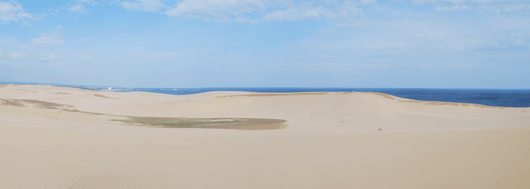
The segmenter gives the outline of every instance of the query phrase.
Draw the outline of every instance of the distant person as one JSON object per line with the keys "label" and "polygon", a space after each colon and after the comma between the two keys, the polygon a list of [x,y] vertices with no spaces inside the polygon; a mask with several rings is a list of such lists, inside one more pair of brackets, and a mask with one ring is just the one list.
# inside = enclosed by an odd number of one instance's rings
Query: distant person
{"label": "distant person", "polygon": [[381,125],[379,129],[378,130],[378,131],[382,131],[383,129]]}

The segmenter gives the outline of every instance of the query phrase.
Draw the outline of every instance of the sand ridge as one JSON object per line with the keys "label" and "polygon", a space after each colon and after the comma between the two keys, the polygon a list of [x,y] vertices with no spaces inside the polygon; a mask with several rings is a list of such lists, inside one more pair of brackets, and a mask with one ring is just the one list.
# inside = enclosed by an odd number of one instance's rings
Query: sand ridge
{"label": "sand ridge", "polygon": [[329,94],[326,92],[304,92],[300,93],[257,93],[253,94],[237,95],[221,96],[217,96],[218,98],[221,97],[242,97],[240,96],[247,97],[260,97],[267,96],[265,97],[276,96],[290,96],[309,95],[320,95]]}

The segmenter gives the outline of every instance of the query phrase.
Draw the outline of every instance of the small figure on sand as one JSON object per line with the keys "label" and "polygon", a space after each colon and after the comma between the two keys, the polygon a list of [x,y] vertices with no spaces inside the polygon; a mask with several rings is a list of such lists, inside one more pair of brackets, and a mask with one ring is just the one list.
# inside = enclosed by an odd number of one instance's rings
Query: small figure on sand
{"label": "small figure on sand", "polygon": [[343,123],[342,119],[341,121],[340,119],[340,123]]}
{"label": "small figure on sand", "polygon": [[378,131],[382,131],[383,129],[381,125],[379,129],[378,130]]}

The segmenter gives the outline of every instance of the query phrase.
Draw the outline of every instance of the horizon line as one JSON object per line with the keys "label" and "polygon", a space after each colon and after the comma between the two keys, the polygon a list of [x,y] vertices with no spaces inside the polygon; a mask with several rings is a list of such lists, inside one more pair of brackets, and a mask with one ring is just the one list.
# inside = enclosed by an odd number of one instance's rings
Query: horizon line
{"label": "horizon line", "polygon": [[184,89],[234,89],[257,88],[288,88],[311,89],[319,88],[326,89],[427,89],[450,90],[454,89],[459,90],[530,90],[530,88],[448,88],[426,87],[126,87],[107,85],[77,85],[71,84],[49,83],[44,83],[22,82],[0,82],[0,85],[10,84],[13,85],[48,85],[60,87],[86,88],[104,89],[105,88],[128,89],[179,89],[177,88]]}

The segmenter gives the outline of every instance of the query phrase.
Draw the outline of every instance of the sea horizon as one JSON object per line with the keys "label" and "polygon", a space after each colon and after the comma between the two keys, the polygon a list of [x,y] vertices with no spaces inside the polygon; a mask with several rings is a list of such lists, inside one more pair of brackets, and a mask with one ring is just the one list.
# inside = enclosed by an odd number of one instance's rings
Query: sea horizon
{"label": "sea horizon", "polygon": [[199,87],[195,88],[185,87],[165,87],[161,88],[153,87],[130,87],[108,86],[84,85],[71,85],[52,83],[7,82],[2,83],[3,84],[32,85],[48,85],[60,87],[66,87],[81,88],[91,90],[98,90],[120,92],[145,92],[166,94],[173,95],[189,95],[207,92],[224,91],[252,92],[263,93],[292,93],[315,92],[375,92],[387,94],[398,97],[415,100],[428,101],[434,101],[460,103],[469,103],[489,106],[506,107],[530,107],[530,89],[495,89],[473,88],[366,88],[344,87]]}

